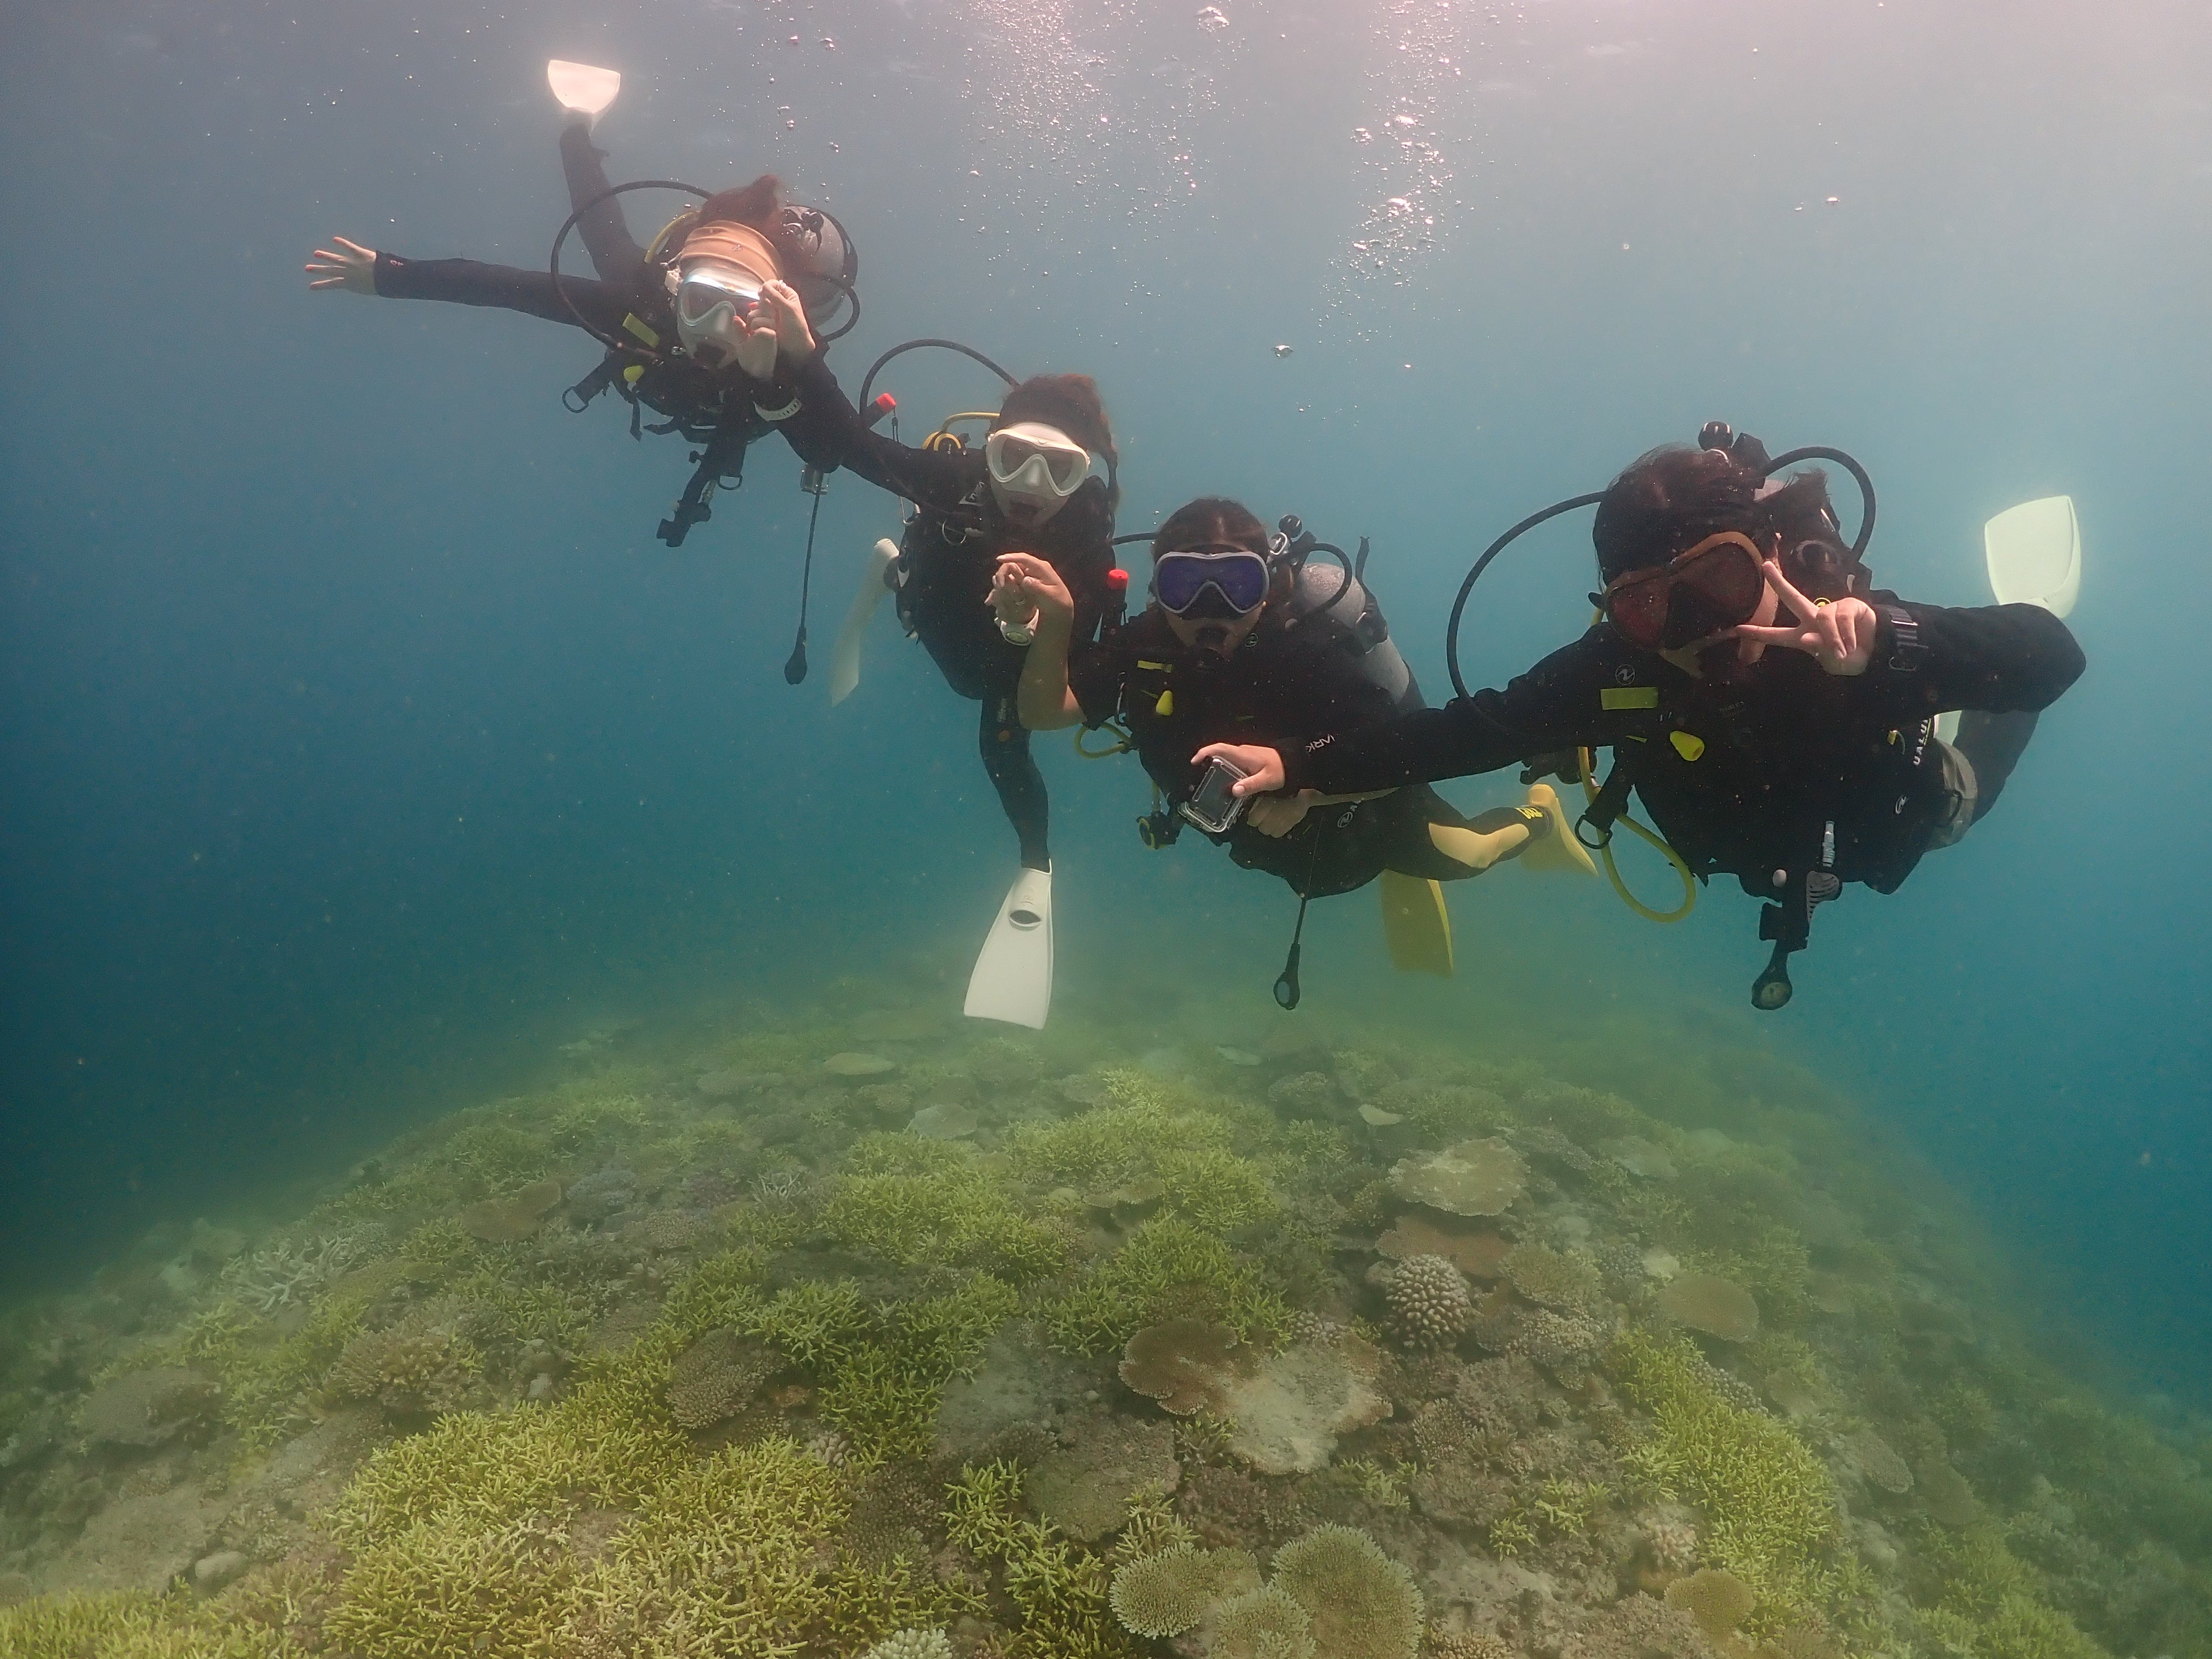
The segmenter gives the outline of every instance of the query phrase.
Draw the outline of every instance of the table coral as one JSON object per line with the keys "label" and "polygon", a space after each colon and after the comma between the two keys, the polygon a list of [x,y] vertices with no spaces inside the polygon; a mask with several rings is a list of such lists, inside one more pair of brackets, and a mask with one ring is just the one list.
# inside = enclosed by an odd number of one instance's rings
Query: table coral
{"label": "table coral", "polygon": [[490,1243],[517,1242],[535,1233],[549,1214],[562,1201],[562,1189],[558,1181],[545,1180],[532,1183],[502,1198],[483,1200],[463,1209],[458,1218],[461,1228],[472,1237]]}
{"label": "table coral", "polygon": [[1179,1416],[1205,1409],[1218,1410],[1229,1383],[1249,1366],[1250,1358],[1231,1328],[1201,1321],[1181,1320],[1142,1328],[1131,1336],[1116,1368],[1122,1382],[1134,1392],[1158,1401],[1164,1410]]}
{"label": "table coral", "polygon": [[1218,1607],[1212,1622],[1212,1639],[1207,1650],[1211,1659],[1315,1659],[1318,1652],[1310,1617],[1299,1601],[1280,1588],[1268,1585],[1230,1600]]}
{"label": "table coral", "polygon": [[1492,1216],[1504,1212],[1526,1190],[1526,1168],[1519,1155],[1504,1140],[1491,1138],[1464,1141],[1437,1153],[1401,1159],[1390,1170],[1390,1184],[1401,1198],[1450,1213],[1465,1216]]}
{"label": "table coral", "polygon": [[1382,1358],[1378,1350],[1359,1338],[1347,1335],[1332,1345],[1299,1344],[1271,1356],[1229,1385],[1220,1411],[1233,1426],[1230,1444],[1234,1454],[1265,1474],[1308,1474],[1326,1466],[1340,1437],[1389,1416],[1392,1405],[1377,1383]]}
{"label": "table coral", "polygon": [[1534,1241],[1516,1245],[1500,1261],[1500,1274],[1523,1297],[1543,1306],[1565,1312],[1586,1311],[1603,1303],[1603,1285],[1596,1266],[1587,1256],[1558,1252]]}
{"label": "table coral", "polygon": [[88,1442],[138,1448],[158,1447],[213,1420],[222,1403],[222,1389],[212,1378],[183,1367],[164,1366],[127,1373],[101,1386],[86,1399],[77,1413],[77,1427]]}
{"label": "table coral", "polygon": [[1733,1574],[1723,1570],[1706,1568],[1678,1578],[1667,1588],[1664,1598],[1667,1605],[1689,1612],[1709,1638],[1717,1642],[1735,1632],[1751,1614],[1756,1599],[1748,1587]]}
{"label": "table coral", "polygon": [[1123,1565],[1114,1575],[1109,1600],[1113,1611],[1125,1629],[1139,1637],[1160,1638],[1176,1636],[1199,1625],[1219,1595],[1220,1567],[1213,1553],[1183,1545]]}
{"label": "table coral", "polygon": [[1661,1310],[1683,1325],[1734,1343],[1747,1342],[1759,1333],[1759,1309],[1752,1294],[1734,1282],[1709,1273],[1686,1273],[1675,1277],[1659,1291],[1656,1303]]}
{"label": "table coral", "polygon": [[1408,1570],[1386,1555],[1370,1535],[1356,1528],[1323,1525],[1280,1549],[1274,1559],[1272,1583],[1295,1601],[1310,1619],[1316,1648],[1334,1659],[1415,1659],[1423,1626],[1421,1595]]}

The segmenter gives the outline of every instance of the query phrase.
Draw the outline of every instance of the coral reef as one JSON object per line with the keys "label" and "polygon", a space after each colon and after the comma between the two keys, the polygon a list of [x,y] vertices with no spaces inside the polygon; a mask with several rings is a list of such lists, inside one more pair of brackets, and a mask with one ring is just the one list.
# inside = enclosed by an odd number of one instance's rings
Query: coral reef
{"label": "coral reef", "polygon": [[700,1430],[725,1420],[745,1408],[782,1364],[765,1345],[744,1339],[731,1329],[714,1329],[702,1335],[672,1360],[665,1392],[670,1414],[675,1424],[687,1430]]}
{"label": "coral reef", "polygon": [[1660,1310],[1688,1328],[1735,1343],[1747,1342],[1759,1333],[1759,1312],[1756,1300],[1742,1286],[1710,1273],[1683,1273],[1673,1279],[1660,1291],[1656,1303]]}
{"label": "coral reef", "polygon": [[1220,1593],[1222,1567],[1212,1552],[1202,1552],[1183,1544],[1121,1565],[1114,1575],[1109,1598],[1114,1614],[1125,1629],[1142,1638],[1174,1637],[1199,1625]]}
{"label": "coral reef", "polygon": [[1205,1410],[1218,1411],[1229,1386],[1249,1369],[1249,1354],[1229,1327],[1194,1320],[1178,1320],[1139,1330],[1129,1340],[1116,1369],[1122,1381],[1133,1392],[1156,1401],[1163,1409],[1178,1416]]}
{"label": "coral reef", "polygon": [[953,1650],[949,1639],[943,1632],[906,1629],[898,1632],[867,1650],[862,1659],[953,1659]]}
{"label": "coral reef", "polygon": [[1280,1549],[1274,1559],[1272,1583],[1296,1601],[1310,1618],[1316,1649],[1338,1659],[1415,1659],[1423,1627],[1422,1599],[1408,1570],[1385,1554],[1367,1533],[1334,1524],[1317,1528]]}
{"label": "coral reef", "polygon": [[502,1198],[481,1200],[463,1209],[458,1218],[460,1226],[471,1237],[489,1243],[512,1243],[528,1237],[537,1231],[546,1218],[562,1201],[562,1189],[557,1181],[545,1180],[531,1183]]}
{"label": "coral reef", "polygon": [[1211,1659],[1316,1659],[1319,1652],[1307,1610],[1285,1589],[1270,1585],[1247,1592],[1221,1604],[1212,1620],[1212,1633],[1208,1650]]}
{"label": "coral reef", "polygon": [[306,1216],[170,1228],[77,1294],[0,1320],[0,1651],[41,1659],[678,1659],[685,1654],[785,1653],[797,1659],[1410,1658],[1424,1637],[1435,1659],[2212,1658],[2212,1435],[2182,1414],[2137,1415],[2036,1358],[1955,1201],[1862,1136],[1844,1108],[1768,1056],[1680,1066],[1647,1044],[1632,1074],[1600,1044],[1549,1064],[1363,1028],[1356,1048],[1302,1027],[1248,1050],[1130,1024],[1011,1041],[969,1028],[902,988],[877,999],[841,988],[850,1018],[754,1002],[654,1046],[644,1027],[580,1039],[550,1084],[428,1123],[349,1171]]}
{"label": "coral reef", "polygon": [[1499,1262],[1499,1273],[1521,1296],[1544,1307],[1570,1313],[1586,1312],[1603,1303],[1603,1284],[1596,1266],[1586,1257],[1558,1252],[1537,1243],[1528,1241],[1513,1248]]}
{"label": "coral reef", "polygon": [[1390,1328],[1408,1346],[1418,1349],[1449,1346],[1466,1331],[1472,1317],[1473,1304],[1465,1279],[1452,1263],[1441,1255],[1424,1255],[1406,1257],[1381,1277]]}
{"label": "coral reef", "polygon": [[1501,1214],[1523,1195],[1526,1189],[1526,1166],[1513,1148],[1501,1139],[1490,1138],[1465,1141],[1437,1153],[1403,1159],[1393,1167],[1389,1176],[1394,1190],[1401,1197],[1454,1215],[1486,1217]]}

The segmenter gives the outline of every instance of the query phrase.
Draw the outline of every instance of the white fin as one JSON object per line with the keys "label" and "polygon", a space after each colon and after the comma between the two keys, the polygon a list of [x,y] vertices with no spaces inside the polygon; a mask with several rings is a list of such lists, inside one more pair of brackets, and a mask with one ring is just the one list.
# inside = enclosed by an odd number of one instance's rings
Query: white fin
{"label": "white fin", "polygon": [[2062,619],[2069,615],[2077,599],[2081,578],[2081,543],[2077,516],[2070,496],[2058,495],[2019,504],[1989,520],[1984,526],[1986,562],[1992,591],[1998,602],[2037,604]]}
{"label": "white fin", "polygon": [[898,557],[899,549],[890,540],[880,538],[870,553],[861,582],[854,597],[835,644],[829,681],[830,702],[833,708],[848,696],[859,684],[862,647],[866,629],[886,590],[884,578],[888,567]]}
{"label": "white fin", "polygon": [[1948,744],[1955,742],[1960,718],[1960,710],[1949,710],[1938,714],[1936,719],[1934,734],[1939,740]]}
{"label": "white fin", "polygon": [[583,114],[593,122],[615,101],[622,83],[619,71],[554,58],[547,64],[547,77],[552,91],[565,112]]}
{"label": "white fin", "polygon": [[1040,1029],[1047,1024],[1052,994],[1054,955],[1050,872],[1024,867],[1009,890],[972,971],[963,1006],[963,1015]]}

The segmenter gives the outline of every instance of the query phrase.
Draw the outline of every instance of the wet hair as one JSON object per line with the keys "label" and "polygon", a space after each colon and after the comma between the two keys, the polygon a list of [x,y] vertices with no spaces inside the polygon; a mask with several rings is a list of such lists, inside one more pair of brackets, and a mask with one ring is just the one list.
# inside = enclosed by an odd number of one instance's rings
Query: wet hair
{"label": "wet hair", "polygon": [[715,192],[698,206],[696,224],[702,225],[719,222],[741,222],[774,238],[781,206],[780,180],[773,174],[763,174],[749,184]]}
{"label": "wet hair", "polygon": [[1242,503],[1224,497],[1204,497],[1193,501],[1170,515],[1155,533],[1151,550],[1155,561],[1168,550],[1214,544],[1231,544],[1246,547],[1265,557],[1270,550],[1267,527]]}
{"label": "wet hair", "polygon": [[1032,376],[1009,390],[992,425],[994,429],[1024,422],[1036,422],[1056,428],[1094,454],[1106,459],[1110,469],[1118,467],[1118,454],[1107,412],[1095,380],[1081,374],[1050,374]]}
{"label": "wet hair", "polygon": [[1608,583],[1625,573],[1664,563],[1709,536],[1726,531],[1741,532],[1765,548],[1778,538],[1784,550],[1802,565],[1815,552],[1814,563],[1839,566],[1852,563],[1837,531],[1824,472],[1810,469],[1762,497],[1765,475],[1722,451],[1668,446],[1648,452],[1614,479],[1597,506],[1592,533],[1601,578]]}

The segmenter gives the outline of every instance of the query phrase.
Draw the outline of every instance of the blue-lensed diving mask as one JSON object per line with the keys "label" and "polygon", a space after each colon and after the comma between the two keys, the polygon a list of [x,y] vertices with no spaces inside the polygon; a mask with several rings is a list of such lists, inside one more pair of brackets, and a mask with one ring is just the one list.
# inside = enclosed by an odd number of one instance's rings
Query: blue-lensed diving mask
{"label": "blue-lensed diving mask", "polygon": [[[1164,552],[1154,560],[1152,594],[1162,609],[1176,615],[1247,615],[1259,609],[1267,599],[1272,579],[1272,568],[1267,558],[1240,544],[1223,544]],[[1206,601],[1209,590],[1215,598]]]}

